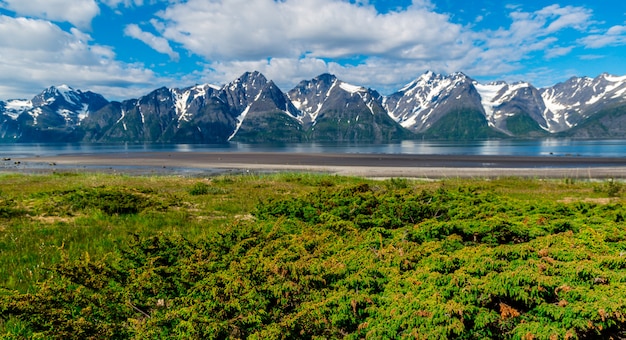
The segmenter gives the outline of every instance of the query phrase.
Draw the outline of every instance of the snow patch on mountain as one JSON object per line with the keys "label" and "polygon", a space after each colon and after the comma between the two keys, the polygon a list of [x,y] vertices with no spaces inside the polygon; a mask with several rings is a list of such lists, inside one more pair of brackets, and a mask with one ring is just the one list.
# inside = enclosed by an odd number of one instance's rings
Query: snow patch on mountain
{"label": "snow patch on mountain", "polygon": [[367,90],[363,87],[350,84],[344,82],[340,82],[340,88],[347,92],[352,93],[350,94],[355,94],[359,92],[364,92]]}
{"label": "snow patch on mountain", "polygon": [[59,109],[56,113],[65,119],[66,123],[70,123],[72,122],[72,118],[73,112],[67,109]]}
{"label": "snow patch on mountain", "polygon": [[497,126],[499,121],[506,117],[514,115],[516,112],[509,112],[499,109],[502,105],[515,99],[518,94],[518,91],[530,88],[531,84],[524,82],[519,82],[511,84],[504,82],[494,82],[485,84],[481,84],[477,82],[473,82],[473,84],[479,94],[481,100],[481,104],[484,110],[489,125],[493,127]]}
{"label": "snow patch on mountain", "polygon": [[242,113],[236,118],[237,122],[236,128],[235,129],[233,133],[228,137],[228,141],[232,140],[240,129],[245,120],[246,116],[248,115],[249,111],[251,108],[253,103],[259,99],[263,93],[264,92],[259,92],[256,96],[253,102],[249,103]]}
{"label": "snow patch on mountain", "polygon": [[38,124],[38,120],[37,119],[42,113],[42,108],[41,110],[40,106],[29,111],[28,113],[33,119],[33,125],[37,125]]}
{"label": "snow patch on mountain", "polygon": [[87,118],[89,114],[89,106],[87,103],[83,103],[82,105],[82,109],[77,112],[78,113],[77,116],[79,121],[79,125],[85,118]]}
{"label": "snow patch on mountain", "polygon": [[126,115],[126,112],[123,108],[121,111],[121,117],[117,120],[115,124],[119,124],[121,122],[125,131],[127,131],[127,127],[125,122],[124,119]]}
{"label": "snow patch on mountain", "polygon": [[15,99],[14,100],[10,100],[5,103],[5,114],[9,116],[11,119],[16,120],[22,112],[33,109],[33,104],[31,100]]}
{"label": "snow patch on mountain", "polygon": [[191,95],[191,91],[185,91],[181,93],[174,92],[174,96],[175,100],[174,102],[174,106],[179,126],[180,127],[181,121],[190,121],[191,116],[188,112],[188,107],[189,99]]}
{"label": "snow patch on mountain", "polygon": [[62,96],[65,101],[66,102],[72,105],[80,105],[81,101],[78,95],[77,91],[76,91],[68,85],[63,84],[57,87],[56,86],[57,93]]}
{"label": "snow patch on mountain", "polygon": [[502,90],[507,87],[507,83],[499,82],[484,84],[482,84],[475,82],[474,85],[478,92],[481,98],[481,103],[485,111],[487,118],[493,117],[494,108],[502,103],[496,100],[499,96]]}

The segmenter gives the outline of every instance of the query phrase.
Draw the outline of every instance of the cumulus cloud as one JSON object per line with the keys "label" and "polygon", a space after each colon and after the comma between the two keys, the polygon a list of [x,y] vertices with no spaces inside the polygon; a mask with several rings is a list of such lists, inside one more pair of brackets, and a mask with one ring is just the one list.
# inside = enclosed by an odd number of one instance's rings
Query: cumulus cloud
{"label": "cumulus cloud", "polygon": [[[524,61],[532,58],[555,59],[569,54],[578,46],[596,48],[626,43],[626,26],[615,26],[603,33],[574,41],[565,40],[563,32],[577,31],[583,34],[596,24],[592,19],[593,12],[584,7],[551,5],[535,11],[525,11],[523,5],[508,6],[510,25],[494,29],[479,29],[476,21],[466,26],[455,23],[449,15],[438,13],[430,0],[413,0],[412,4],[380,13],[371,0],[97,0],[103,6],[109,6],[122,15],[128,8],[162,3],[162,8],[151,20],[126,25],[124,34],[146,44],[156,51],[169,56],[172,61],[191,55],[200,57],[203,69],[176,77],[180,85],[209,81],[216,84],[229,82],[246,71],[259,70],[286,91],[300,81],[329,71],[347,82],[371,87],[385,94],[397,89],[427,70],[444,73],[462,71],[472,76],[500,76],[521,70]],[[128,98],[132,93],[127,87],[135,88],[143,94],[158,84],[170,86],[173,79],[159,78],[142,64],[127,64],[117,61],[113,48],[97,44],[85,31],[99,10],[95,0],[0,0],[0,7],[14,11],[19,15],[38,17],[46,20],[0,17],[0,83],[6,83],[11,79],[18,79],[16,86],[25,89],[41,88],[62,82],[80,87],[84,84],[114,98]],[[76,28],[64,32],[55,22],[71,22]]]}
{"label": "cumulus cloud", "polygon": [[[297,81],[326,72],[331,72],[349,81],[368,80],[366,84],[387,87],[402,82],[410,80],[408,72],[415,76],[428,68],[443,72],[459,70],[451,68],[468,63],[476,48],[463,26],[451,22],[449,16],[434,12],[431,2],[427,0],[414,1],[411,6],[381,14],[367,0],[356,3],[334,0],[232,0],[226,1],[190,0],[185,2],[175,3],[157,14],[157,20],[152,21],[153,28],[165,38],[207,61],[206,74],[209,79],[229,81],[247,70],[259,70],[284,87],[294,85]],[[345,59],[363,59],[355,65],[342,65]],[[378,79],[385,83],[375,83]]]}
{"label": "cumulus cloud", "polygon": [[[583,31],[591,25],[592,12],[583,7],[551,5],[533,12],[525,12],[521,6],[510,7],[511,26],[494,30],[472,31],[472,27],[454,24],[449,16],[435,12],[431,2],[426,0],[414,1],[410,7],[381,14],[367,1],[350,2],[333,0],[232,0],[228,1],[191,0],[173,4],[158,14],[153,26],[163,37],[208,60],[206,76],[211,79],[230,80],[246,70],[259,70],[283,86],[290,86],[299,80],[325,72],[335,73],[343,79],[381,89],[390,89],[410,80],[425,70],[447,73],[461,70],[473,75],[498,75],[520,68],[520,62],[534,53],[541,53],[546,60],[569,54],[575,46],[562,46],[557,35],[565,29]],[[350,58],[359,59],[357,63],[341,63]]]}
{"label": "cumulus cloud", "polygon": [[158,15],[162,21],[162,33],[164,37],[180,44],[190,51],[209,59],[226,59],[251,60],[272,57],[298,57],[306,54],[314,57],[337,58],[355,55],[368,55],[409,60],[438,57],[445,48],[447,54],[460,55],[466,46],[459,38],[462,27],[449,22],[448,17],[428,10],[423,6],[412,6],[404,11],[381,14],[372,6],[333,0],[234,0],[226,1],[190,0],[185,2],[174,4]]}
{"label": "cumulus cloud", "polygon": [[126,35],[139,40],[143,42],[158,52],[165,54],[169,56],[171,60],[175,61],[179,61],[179,54],[173,50],[169,44],[168,40],[161,37],[158,37],[153,34],[149,32],[142,31],[138,25],[134,24],[126,25],[124,32]]}
{"label": "cumulus cloud", "polygon": [[86,29],[90,27],[92,19],[101,12],[95,0],[1,0],[0,7],[6,9],[16,12],[17,15],[36,17],[53,21],[64,22],[68,22],[80,28]]}
{"label": "cumulus cloud", "polygon": [[127,97],[132,91],[133,86],[145,87],[154,83],[154,74],[140,65],[128,65],[116,61],[114,51],[109,47],[90,43],[92,37],[75,28],[67,32],[48,21],[35,19],[16,18],[0,15],[0,84],[10,84],[0,89],[4,99],[32,97],[33,92],[55,84],[66,83],[77,88],[93,90],[114,98]]}

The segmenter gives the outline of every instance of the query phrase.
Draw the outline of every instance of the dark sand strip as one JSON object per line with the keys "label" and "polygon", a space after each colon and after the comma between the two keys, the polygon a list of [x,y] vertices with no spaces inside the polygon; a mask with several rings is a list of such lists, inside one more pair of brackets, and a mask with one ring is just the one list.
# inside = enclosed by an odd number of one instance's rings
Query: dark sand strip
{"label": "dark sand strip", "polygon": [[[249,171],[306,171],[369,177],[408,177],[431,178],[456,177],[494,177],[511,176],[549,178],[626,178],[626,158],[570,157],[479,156],[471,155],[417,155],[395,154],[330,154],[239,152],[133,152],[129,153],[87,154],[72,154],[46,157],[18,158],[22,169],[42,169],[48,166],[76,170],[94,168],[108,168],[131,173],[136,169],[152,169],[160,173],[174,172],[178,169],[189,169],[213,171],[217,170],[224,171],[242,170]],[[16,167],[5,166],[5,170]]]}

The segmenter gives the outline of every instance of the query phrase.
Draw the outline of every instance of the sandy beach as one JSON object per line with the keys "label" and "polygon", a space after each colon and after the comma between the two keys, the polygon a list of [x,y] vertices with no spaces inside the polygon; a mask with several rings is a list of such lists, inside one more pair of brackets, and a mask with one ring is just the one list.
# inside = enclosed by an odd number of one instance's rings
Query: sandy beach
{"label": "sandy beach", "polygon": [[399,177],[435,179],[450,177],[482,177],[489,178],[506,176],[548,178],[602,179],[607,178],[626,179],[626,158],[564,157],[471,156],[467,155],[418,155],[396,154],[335,154],[236,152],[131,152],[126,153],[71,154],[54,156],[4,159],[0,165],[0,169],[5,172],[95,171],[130,173],[152,173],[165,174],[188,173],[239,173],[285,171],[319,172],[332,174],[382,178]]}

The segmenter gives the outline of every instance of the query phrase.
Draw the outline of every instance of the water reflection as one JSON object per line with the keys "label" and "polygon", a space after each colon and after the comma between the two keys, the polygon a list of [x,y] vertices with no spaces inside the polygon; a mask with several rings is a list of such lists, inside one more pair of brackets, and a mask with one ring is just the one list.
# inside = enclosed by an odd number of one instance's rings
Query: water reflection
{"label": "water reflection", "polygon": [[216,144],[143,144],[139,143],[109,144],[45,144],[41,143],[23,144],[0,144],[0,158],[21,157],[50,156],[64,154],[79,154],[153,152],[281,152],[304,153],[370,153],[393,154],[488,155],[540,156],[626,157],[626,140],[581,140],[559,139],[543,139],[541,140],[494,140],[472,141],[424,141],[407,140],[396,143],[375,144],[369,143],[303,143],[281,144],[254,144],[238,143]]}

